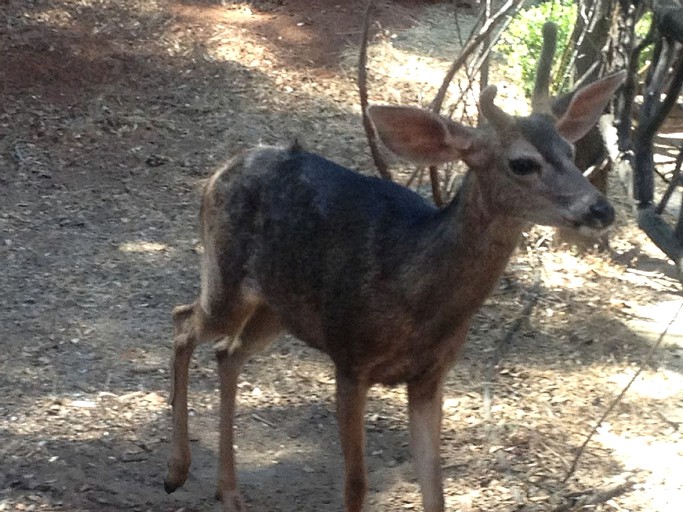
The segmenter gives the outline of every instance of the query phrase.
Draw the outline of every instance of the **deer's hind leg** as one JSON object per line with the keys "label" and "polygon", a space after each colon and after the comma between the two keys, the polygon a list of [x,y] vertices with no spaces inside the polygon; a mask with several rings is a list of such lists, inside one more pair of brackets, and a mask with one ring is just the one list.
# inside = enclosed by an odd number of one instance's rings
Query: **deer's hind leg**
{"label": "deer's hind leg", "polygon": [[206,342],[220,340],[235,330],[235,326],[245,323],[241,318],[245,313],[245,308],[232,308],[231,314],[226,314],[227,308],[207,308],[198,301],[191,304],[176,307],[173,311],[174,342],[171,366],[171,391],[169,402],[172,406],[172,430],[171,448],[168,463],[168,472],[164,482],[166,492],[171,493],[184,484],[188,476],[191,459],[188,433],[187,400],[190,359],[196,346]]}
{"label": "deer's hind leg", "polygon": [[202,258],[201,273],[201,294],[198,300],[191,304],[177,307],[173,310],[174,344],[171,368],[172,386],[170,401],[173,408],[172,420],[173,430],[167,476],[163,484],[167,492],[172,492],[184,484],[188,476],[191,459],[188,434],[187,400],[189,365],[193,351],[198,344],[217,341],[238,334],[252,314],[258,303],[258,297],[244,286],[244,274],[239,273],[230,274],[235,269],[240,269],[243,262],[229,259],[233,254],[229,245],[230,239],[217,239],[212,232],[222,226],[213,226],[216,216],[210,216],[203,224],[203,237],[205,248]]}
{"label": "deer's hind leg", "polygon": [[224,512],[244,512],[246,508],[237,487],[234,450],[234,421],[237,386],[240,371],[251,355],[261,351],[281,332],[282,328],[278,315],[267,306],[261,305],[253,310],[239,330],[233,335],[227,337],[216,345],[216,353],[220,383],[220,438],[219,447],[220,457],[217,482],[216,497],[223,502]]}

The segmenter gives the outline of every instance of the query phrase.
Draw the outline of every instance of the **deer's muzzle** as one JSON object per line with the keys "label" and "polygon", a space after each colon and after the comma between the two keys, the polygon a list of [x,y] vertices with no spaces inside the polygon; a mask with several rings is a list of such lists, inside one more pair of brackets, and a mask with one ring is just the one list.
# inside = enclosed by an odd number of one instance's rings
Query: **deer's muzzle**
{"label": "deer's muzzle", "polygon": [[586,214],[580,223],[580,227],[586,227],[595,230],[602,230],[610,226],[613,222],[615,218],[615,213],[614,209],[608,201],[604,197],[600,196],[594,203],[590,205]]}

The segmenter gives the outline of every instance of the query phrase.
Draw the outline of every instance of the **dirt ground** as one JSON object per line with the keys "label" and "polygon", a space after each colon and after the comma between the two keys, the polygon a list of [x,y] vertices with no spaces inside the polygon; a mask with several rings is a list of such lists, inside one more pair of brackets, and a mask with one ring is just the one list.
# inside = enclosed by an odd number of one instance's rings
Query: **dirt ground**
{"label": "dirt ground", "polygon": [[[217,379],[211,347],[198,350],[191,372],[192,473],[184,488],[166,496],[162,487],[170,434],[170,410],[165,403],[169,385],[170,309],[192,300],[198,289],[197,192],[213,166],[240,149],[258,143],[287,143],[298,137],[309,148],[350,167],[370,169],[348,54],[357,44],[364,1],[270,0],[244,3],[201,0],[6,0],[0,2],[0,451],[0,510],[135,511],[219,510],[213,498],[217,440]],[[578,255],[551,246],[551,231],[534,230],[512,262],[499,288],[477,317],[468,346],[447,380],[442,454],[449,511],[550,511],[582,495],[630,480],[631,489],[593,509],[607,511],[675,511],[683,501],[683,361],[683,321],[677,321],[643,373],[588,446],[572,479],[562,481],[575,453],[600,415],[646,358],[653,341],[675,315],[681,300],[675,271],[632,225],[626,201],[616,190],[614,201],[621,213],[609,254]],[[332,371],[324,357],[288,336],[249,364],[242,377],[236,430],[239,478],[252,512],[341,510],[342,467],[334,413]],[[401,59],[402,78],[371,68],[371,97],[377,101],[427,104],[433,70],[449,64],[440,56],[453,40],[411,44],[417,30],[446,34],[452,5],[403,0],[385,5],[379,12],[373,59]],[[408,460],[404,389],[374,389],[367,416],[370,486],[368,510],[420,510],[419,494]],[[533,284],[540,285],[537,303],[504,353],[497,348],[528,302]],[[462,23],[472,21],[461,8]]]}

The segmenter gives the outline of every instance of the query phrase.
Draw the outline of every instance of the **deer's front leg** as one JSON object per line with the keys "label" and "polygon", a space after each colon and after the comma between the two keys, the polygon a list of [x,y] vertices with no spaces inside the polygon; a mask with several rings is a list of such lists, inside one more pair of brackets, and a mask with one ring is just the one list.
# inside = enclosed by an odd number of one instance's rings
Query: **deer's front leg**
{"label": "deer's front leg", "polygon": [[343,453],[345,468],[345,481],[344,494],[345,512],[361,512],[367,489],[367,474],[365,462],[365,432],[364,419],[365,407],[369,386],[352,378],[342,375],[337,371],[336,384],[336,400],[337,416],[340,433],[340,440]]}
{"label": "deer's front leg", "polygon": [[409,415],[410,427],[410,445],[415,469],[421,489],[424,512],[444,512],[444,504],[440,455],[440,434],[442,411],[442,383],[440,378],[435,381],[431,379],[427,382],[413,382],[408,385]]}
{"label": "deer's front leg", "polygon": [[164,482],[164,487],[167,493],[171,493],[183,485],[188,476],[191,459],[188,432],[188,420],[187,401],[189,370],[190,360],[196,344],[196,335],[193,321],[194,305],[188,305],[175,308],[173,313],[174,327],[174,343],[171,367],[171,393],[169,402],[172,407],[172,431],[171,448],[168,463],[168,472]]}

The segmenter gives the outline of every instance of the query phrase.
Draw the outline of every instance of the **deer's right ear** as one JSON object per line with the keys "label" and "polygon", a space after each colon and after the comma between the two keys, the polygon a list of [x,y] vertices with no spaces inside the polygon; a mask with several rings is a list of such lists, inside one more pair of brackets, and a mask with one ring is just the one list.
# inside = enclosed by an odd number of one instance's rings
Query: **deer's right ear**
{"label": "deer's right ear", "polygon": [[559,133],[570,142],[576,142],[586,134],[597,122],[614,93],[626,79],[626,71],[620,71],[590,84],[576,91],[561,118],[557,120],[556,127]]}
{"label": "deer's right ear", "polygon": [[464,126],[425,110],[413,107],[389,106],[370,106],[367,111],[379,137],[387,148],[398,156],[420,164],[433,165],[462,159],[475,145],[476,133],[474,129]]}

